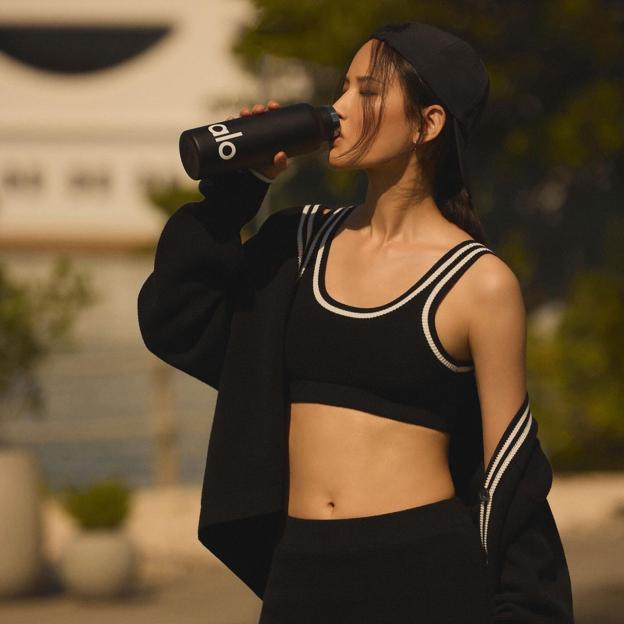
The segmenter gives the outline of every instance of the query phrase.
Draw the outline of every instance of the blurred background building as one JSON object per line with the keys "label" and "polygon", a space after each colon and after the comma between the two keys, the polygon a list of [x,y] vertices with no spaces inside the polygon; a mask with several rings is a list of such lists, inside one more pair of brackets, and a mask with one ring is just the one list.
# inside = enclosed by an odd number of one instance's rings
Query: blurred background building
{"label": "blurred background building", "polygon": [[206,2],[153,0],[83,2],[67,0],[45,3],[35,0],[5,0],[0,11],[0,69],[5,87],[0,102],[0,176],[0,242],[3,248],[29,248],[40,252],[44,248],[128,248],[140,243],[151,243],[162,227],[162,219],[147,202],[144,185],[174,178],[182,182],[189,181],[178,159],[177,140],[183,129],[202,125],[234,114],[241,100],[251,104],[259,94],[259,81],[240,70],[229,50],[241,23],[254,17],[249,3],[235,0]]}
{"label": "blurred background building", "polygon": [[[4,87],[0,101],[0,253],[15,277],[40,279],[58,254],[67,254],[90,275],[100,301],[80,315],[76,325],[78,350],[54,354],[42,367],[40,378],[45,392],[46,414],[42,421],[4,415],[2,432],[12,440],[35,444],[52,488],[68,481],[88,481],[117,471],[133,482],[148,483],[155,478],[200,481],[215,395],[210,388],[160,363],[144,348],[135,315],[138,290],[150,271],[154,255],[134,252],[153,249],[166,217],[148,199],[147,188],[172,183],[192,185],[179,160],[178,139],[182,130],[237,115],[242,106],[266,100],[272,82],[268,71],[256,77],[240,68],[230,50],[240,28],[254,18],[253,6],[247,1],[96,0],[87,3],[76,0],[5,0],[0,8],[0,73]],[[279,71],[282,91],[304,92],[306,83],[301,74]],[[181,463],[176,470],[172,456],[157,457],[158,435],[164,448],[173,449],[176,434]]]}

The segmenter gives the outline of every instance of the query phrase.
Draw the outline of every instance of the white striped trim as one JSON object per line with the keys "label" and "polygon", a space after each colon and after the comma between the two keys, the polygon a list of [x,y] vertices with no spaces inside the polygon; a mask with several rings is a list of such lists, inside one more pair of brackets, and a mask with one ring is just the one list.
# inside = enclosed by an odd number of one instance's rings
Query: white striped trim
{"label": "white striped trim", "polygon": [[481,243],[476,242],[463,246],[453,254],[431,275],[420,285],[397,302],[382,309],[369,312],[348,310],[338,307],[325,299],[320,291],[319,284],[320,266],[325,247],[326,242],[331,232],[336,223],[336,218],[331,223],[326,229],[323,239],[317,250],[313,281],[313,289],[316,300],[326,309],[337,314],[354,318],[372,318],[381,316],[391,312],[405,304],[433,282],[445,271],[448,266],[454,262],[458,255],[462,254],[466,248],[476,245],[483,247]]}
{"label": "white striped trim", "polygon": [[306,254],[299,273],[299,279],[302,276],[308,264],[314,248],[318,240],[323,233],[323,232],[328,230],[331,224],[335,222],[339,215],[348,207],[342,206],[333,211],[322,225],[311,243],[306,246]]}
{"label": "white striped trim", "polygon": [[314,220],[320,208],[321,204],[316,204],[312,209],[309,217],[307,221],[307,228],[305,242],[305,248],[311,239],[311,236],[313,232],[314,224]]}
{"label": "white striped trim", "polygon": [[[480,531],[482,544],[487,555],[487,534],[489,526],[490,513],[492,508],[494,493],[499,482],[511,461],[526,438],[530,430],[533,419],[528,402],[518,422],[510,433],[504,444],[498,452],[494,461],[491,465],[486,476],[484,487],[489,493],[489,497],[487,501],[481,501],[480,506]],[[499,463],[506,450],[517,436],[517,440],[498,470],[497,469]],[[519,435],[518,434],[519,429],[523,429]]]}
{"label": "white striped trim", "polygon": [[466,254],[440,281],[434,288],[428,297],[423,307],[421,318],[423,330],[428,343],[435,356],[446,366],[455,372],[467,372],[474,369],[474,365],[457,365],[450,361],[440,350],[433,339],[428,317],[430,308],[436,296],[440,290],[452,276],[474,256],[483,253],[490,252],[489,248],[485,247],[480,243],[476,241],[463,247],[451,257],[451,261],[467,249],[474,248],[471,252]]}
{"label": "white striped trim", "polygon": [[[320,205],[320,204],[313,205],[313,209],[309,210],[310,204],[304,205],[304,207],[300,216],[297,233],[298,263],[298,268],[301,268],[303,252],[306,247],[312,230],[314,217]],[[304,239],[303,232],[303,227],[307,222],[307,230]]]}
{"label": "white striped trim", "polygon": [[275,180],[275,178],[270,178],[266,176],[252,168],[249,168],[249,171],[261,180],[268,183],[273,183]]}

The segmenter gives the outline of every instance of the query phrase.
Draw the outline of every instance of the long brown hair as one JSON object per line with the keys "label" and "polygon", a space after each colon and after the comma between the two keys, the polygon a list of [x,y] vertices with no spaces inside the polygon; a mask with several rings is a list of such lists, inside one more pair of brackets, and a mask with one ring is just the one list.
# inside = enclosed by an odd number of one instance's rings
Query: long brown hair
{"label": "long brown hair", "polygon": [[[381,103],[378,117],[374,113],[374,106],[370,98],[363,98],[363,132],[356,142],[344,155],[355,152],[358,158],[366,151],[378,133],[390,76],[395,69],[404,94],[405,113],[412,126],[418,128],[419,134],[417,145],[421,145],[419,159],[424,175],[428,180],[432,180],[433,198],[443,216],[460,227],[476,240],[487,245],[487,239],[481,222],[474,209],[469,192],[462,184],[457,162],[454,131],[449,111],[409,62],[385,42],[374,38],[369,66],[367,74],[381,80]],[[436,103],[443,107],[446,113],[446,121],[442,130],[434,139],[423,144],[425,121],[420,109]],[[334,95],[334,100],[338,99],[341,95],[346,74],[346,70],[342,75]]]}

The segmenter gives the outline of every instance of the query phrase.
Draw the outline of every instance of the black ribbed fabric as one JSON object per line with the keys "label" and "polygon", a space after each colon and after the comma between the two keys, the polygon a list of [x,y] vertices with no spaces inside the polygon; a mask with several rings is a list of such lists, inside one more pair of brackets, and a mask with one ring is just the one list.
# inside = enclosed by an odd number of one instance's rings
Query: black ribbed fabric
{"label": "black ribbed fabric", "polygon": [[325,288],[326,265],[332,237],[354,206],[350,206],[327,219],[317,243],[309,248],[310,261],[298,283],[288,321],[285,342],[285,363],[291,402],[314,402],[353,408],[388,418],[451,433],[457,419],[481,416],[467,409],[477,389],[472,362],[455,359],[445,351],[435,329],[434,314],[444,296],[467,269],[483,254],[494,252],[472,239],[464,240],[448,250],[404,293],[385,305],[365,308],[344,304],[332,298]]}
{"label": "black ribbed fabric", "polygon": [[441,623],[484,624],[492,620],[492,598],[488,583],[485,558],[480,545],[479,535],[462,501],[456,497],[398,511],[370,516],[333,519],[309,519],[287,516],[283,537],[275,550],[259,624],[374,624]]}

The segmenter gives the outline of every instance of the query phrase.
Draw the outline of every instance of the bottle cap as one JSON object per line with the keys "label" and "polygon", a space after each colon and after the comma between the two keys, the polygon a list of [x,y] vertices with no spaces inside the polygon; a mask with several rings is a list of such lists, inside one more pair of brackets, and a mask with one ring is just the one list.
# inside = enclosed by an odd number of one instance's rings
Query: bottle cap
{"label": "bottle cap", "polygon": [[323,123],[323,139],[327,141],[332,141],[340,132],[340,119],[338,114],[332,105],[318,106],[319,113]]}

